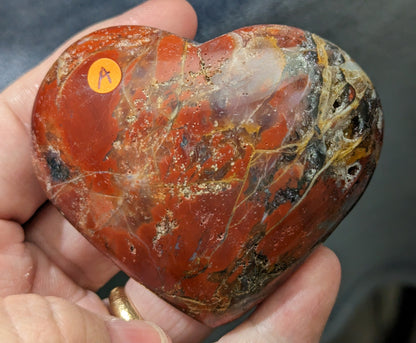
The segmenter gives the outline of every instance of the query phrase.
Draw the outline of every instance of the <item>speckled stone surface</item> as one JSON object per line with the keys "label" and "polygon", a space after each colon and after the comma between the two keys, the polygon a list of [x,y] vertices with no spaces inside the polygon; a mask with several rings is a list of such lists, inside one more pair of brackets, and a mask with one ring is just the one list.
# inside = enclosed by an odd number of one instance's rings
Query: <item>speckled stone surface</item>
{"label": "speckled stone surface", "polygon": [[292,27],[269,25],[242,28],[202,44],[190,42],[169,33],[146,27],[116,27],[95,32],[71,46],[53,65],[40,88],[33,114],[33,125],[36,171],[50,199],[73,224],[97,247],[112,258],[123,270],[181,310],[211,326],[216,326],[232,320],[263,299],[306,257],[314,246],[326,238],[349,211],[363,192],[374,170],[380,151],[383,132],[383,121],[379,99],[368,77],[345,52],[318,36]]}

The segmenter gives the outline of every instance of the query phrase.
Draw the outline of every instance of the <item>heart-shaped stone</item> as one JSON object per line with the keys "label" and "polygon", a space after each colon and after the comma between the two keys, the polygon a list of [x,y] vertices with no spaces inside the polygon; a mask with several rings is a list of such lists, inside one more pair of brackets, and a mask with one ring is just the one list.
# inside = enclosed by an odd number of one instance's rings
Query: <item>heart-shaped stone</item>
{"label": "heart-shaped stone", "polygon": [[316,35],[291,27],[271,25],[243,28],[202,44],[193,43],[170,33],[147,27],[130,26],[109,28],[92,33],[69,47],[52,66],[40,88],[33,111],[34,163],[37,174],[49,198],[70,222],[100,250],[111,258],[128,274],[180,309],[213,327],[233,319],[262,300],[321,242],[327,237],[360,197],[373,173],[381,148],[383,121],[378,97],[368,77],[345,52]]}

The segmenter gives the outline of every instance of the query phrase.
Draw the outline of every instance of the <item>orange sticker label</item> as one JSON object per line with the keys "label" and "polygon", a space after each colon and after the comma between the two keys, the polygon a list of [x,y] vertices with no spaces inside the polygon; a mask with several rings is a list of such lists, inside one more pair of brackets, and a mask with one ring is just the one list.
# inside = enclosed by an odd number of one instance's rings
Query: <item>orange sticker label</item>
{"label": "orange sticker label", "polygon": [[118,64],[114,60],[107,58],[101,58],[93,62],[88,71],[88,75],[87,77],[90,88],[94,91],[101,94],[108,93],[114,90],[119,84],[121,80],[122,76],[121,70]]}

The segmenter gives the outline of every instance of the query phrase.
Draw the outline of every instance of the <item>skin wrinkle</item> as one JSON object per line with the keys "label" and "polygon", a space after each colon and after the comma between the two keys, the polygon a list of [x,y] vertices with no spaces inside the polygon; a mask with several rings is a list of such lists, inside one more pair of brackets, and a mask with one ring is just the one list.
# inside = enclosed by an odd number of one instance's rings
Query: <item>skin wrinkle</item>
{"label": "skin wrinkle", "polygon": [[[108,342],[109,334],[105,329],[106,327],[105,321],[110,318],[106,313],[95,315],[63,299],[55,297],[47,297],[42,299],[44,299],[52,314],[51,317],[58,328],[62,343],[63,342],[84,342],[88,343],[97,342],[101,343]],[[75,326],[78,330],[73,330]]]}
{"label": "skin wrinkle", "polygon": [[[48,303],[51,308],[54,315],[53,317],[59,329],[62,338],[62,342],[68,342],[66,332],[68,331],[68,327],[65,331],[65,326],[68,326],[68,313],[70,312],[62,311],[62,307],[69,307],[59,299],[55,298],[48,298]],[[85,324],[89,322],[86,316],[85,312],[76,307],[72,307],[70,310],[72,315],[72,312],[77,312],[73,314],[72,318],[77,318],[76,322],[77,326],[77,333],[81,327],[83,333],[79,333],[79,337],[91,337],[88,333],[88,328]],[[57,316],[62,313],[66,314],[63,316]],[[74,337],[70,337],[73,339],[70,341],[74,341]]]}
{"label": "skin wrinkle", "polygon": [[[78,275],[80,280],[79,284],[85,286],[90,285],[90,287],[94,289],[98,289],[102,284],[96,284],[96,281],[90,279],[88,273],[84,272],[83,268],[72,260],[67,258],[64,259],[60,258],[60,249],[62,249],[62,246],[57,247],[53,244],[50,244],[50,237],[43,239],[38,235],[41,233],[39,229],[43,226],[40,219],[39,228],[36,227],[36,222],[32,223],[27,232],[27,239],[31,241],[34,245],[38,247],[40,251],[44,253],[50,261],[57,261],[57,267],[64,271],[68,278],[73,279],[73,275]],[[41,210],[42,213],[50,214],[51,206],[46,207]],[[38,245],[39,240],[42,240],[42,246]],[[59,219],[62,217],[59,213]],[[76,230],[75,229],[71,227],[72,230]],[[55,234],[56,232],[52,233]]]}
{"label": "skin wrinkle", "polygon": [[[24,233],[22,227],[16,223],[15,222],[6,220],[0,219],[0,225],[2,229],[0,231],[0,249],[4,249],[10,246],[10,244],[21,243],[23,242],[24,238]],[[11,241],[11,238],[13,238],[13,241]]]}
{"label": "skin wrinkle", "polygon": [[[106,326],[103,321],[108,318],[104,316],[93,316],[88,312],[62,299],[55,297],[42,297],[38,295],[31,294],[29,295],[18,295],[5,298],[2,308],[6,310],[9,320],[15,327],[15,336],[19,335],[19,342],[43,342],[64,343],[75,342],[79,343],[86,342],[90,343],[95,342],[108,342],[108,334],[106,330],[100,331]],[[23,313],[25,318],[22,320]]]}
{"label": "skin wrinkle", "polygon": [[[25,230],[26,234],[26,240],[33,243],[71,279],[79,285],[88,289],[97,290],[111,278],[119,269],[110,261],[95,249],[91,245],[70,223],[66,221],[58,211],[51,205],[43,207],[37,214],[36,218],[28,224]],[[51,231],[51,227],[55,228]]]}
{"label": "skin wrinkle", "polygon": [[[13,277],[8,277],[5,283],[2,282],[2,289],[1,294],[5,295],[14,294],[18,292],[25,293],[29,293],[33,290],[33,286],[37,270],[37,264],[30,249],[20,241],[0,251],[0,255],[3,261],[7,255],[5,266],[2,266],[5,270],[2,275],[8,274],[7,265],[8,261],[13,260],[20,261],[13,270]],[[22,282],[21,280],[25,280],[27,282]],[[10,288],[6,286],[10,284]],[[19,288],[15,286],[19,284]],[[24,260],[24,263],[20,262]]]}
{"label": "skin wrinkle", "polygon": [[[52,264],[47,258],[45,262],[45,258],[40,252],[40,254],[35,250],[39,250],[37,246],[31,243],[27,242],[27,249],[31,252],[32,258],[32,264],[35,268],[33,275],[33,280],[31,286],[31,291],[38,292],[42,293],[45,276],[47,276],[49,287],[56,283],[56,274],[53,269]],[[48,270],[47,271],[44,276],[39,274],[44,274],[44,270]],[[42,273],[39,272],[40,269],[42,270]],[[42,267],[43,264],[43,268],[38,267]]]}
{"label": "skin wrinkle", "polygon": [[[39,330],[32,332],[27,330],[27,319],[21,319],[22,312],[25,312],[26,317],[32,317],[33,311],[36,307],[37,317],[34,322],[39,325],[39,317],[44,314],[45,306],[44,308],[45,302],[40,296],[31,294],[24,296],[24,303],[22,302],[23,296],[21,295],[14,295],[4,298],[3,303],[3,307],[8,315],[12,324],[15,329],[15,332],[19,342],[28,342],[27,338],[30,336],[33,341],[40,341],[41,335],[46,331],[44,327]],[[37,336],[33,336],[36,332]]]}
{"label": "skin wrinkle", "polygon": [[50,311],[51,321],[48,321],[49,323],[52,322],[56,326],[59,337],[60,335],[61,342],[67,342],[67,341],[62,331],[62,321],[59,321],[56,313],[56,309],[54,309],[54,307],[51,302],[46,299],[48,298],[44,299],[46,300],[47,307]]}
{"label": "skin wrinkle", "polygon": [[[75,302],[87,296],[87,290],[79,287],[60,269],[54,264],[44,255],[41,252],[37,246],[27,242],[25,248],[31,256],[31,282],[28,283],[28,289],[19,289],[19,292],[27,293],[34,292],[42,294],[52,294],[55,288],[59,294],[67,299]],[[62,289],[62,285],[66,285],[64,289]]]}
{"label": "skin wrinkle", "polygon": [[[4,313],[4,315],[2,314],[1,316],[2,320],[7,321],[6,325],[2,325],[2,327],[6,327],[12,329],[7,331],[13,336],[9,338],[13,337],[13,341],[9,341],[7,342],[14,343],[23,342],[22,337],[21,339],[20,334],[10,314],[10,313],[5,305],[5,300],[4,298],[0,298],[0,311]],[[4,336],[0,336],[3,337],[4,339]]]}

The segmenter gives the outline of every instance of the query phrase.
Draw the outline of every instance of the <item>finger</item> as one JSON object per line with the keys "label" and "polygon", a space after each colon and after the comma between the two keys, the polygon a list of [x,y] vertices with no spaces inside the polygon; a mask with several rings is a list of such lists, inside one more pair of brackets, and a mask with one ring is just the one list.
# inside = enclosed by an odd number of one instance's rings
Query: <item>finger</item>
{"label": "finger", "polygon": [[132,279],[130,279],[125,286],[125,290],[126,294],[129,299],[137,309],[141,316],[146,320],[154,322],[164,330],[172,340],[173,342],[190,343],[200,342],[205,337],[209,334],[212,329],[193,319],[167,303],[156,295]]}
{"label": "finger", "polygon": [[22,343],[43,342],[52,342],[57,343],[61,342],[72,343],[84,342],[111,343],[122,343],[145,342],[152,343],[171,342],[162,330],[153,324],[142,321],[136,321],[126,322],[115,319],[109,316],[97,315],[90,312],[62,299],[53,297],[43,297],[31,294],[11,296],[0,299],[0,342],[18,342]]}
{"label": "finger", "polygon": [[35,293],[43,295],[50,295],[59,296],[92,310],[99,312],[107,312],[107,308],[99,298],[96,293],[87,290],[74,283],[52,260],[48,259],[45,255],[39,248],[32,244],[24,241],[24,235],[23,228],[15,222],[10,221],[0,220],[0,297],[16,294],[29,293]]}
{"label": "finger", "polygon": [[27,127],[15,116],[0,95],[0,190],[0,218],[4,219],[13,220],[23,223],[33,214],[37,207],[45,201],[45,196],[33,172],[32,166],[31,149],[31,142]]}
{"label": "finger", "polygon": [[[52,63],[68,44],[74,40],[70,40],[60,48],[48,59],[22,77],[4,91],[0,96],[0,134],[2,138],[0,142],[0,187],[2,191],[0,195],[0,218],[15,220],[21,223],[26,222],[46,199],[40,189],[32,168],[31,159],[31,145],[30,132],[31,112],[34,99],[40,83]],[[121,15],[93,26],[81,34],[83,35],[101,27],[126,24],[148,25],[168,30],[187,37],[192,37],[196,30],[196,16],[190,5],[185,0],[151,0]]]}
{"label": "finger", "polygon": [[[35,218],[28,223],[25,228],[26,240],[33,243],[52,261],[72,280],[77,284],[85,288],[96,290],[103,286],[106,282],[116,274],[119,270],[109,259],[105,257],[86,240],[58,211],[53,205],[47,204],[39,210]],[[46,272],[42,277],[46,279],[50,277]]]}
{"label": "finger", "polygon": [[302,343],[307,342],[318,343],[336,298],[340,282],[340,264],[335,254],[326,247],[318,247],[300,268],[269,298],[257,309],[249,319],[240,326],[223,337],[219,343],[267,343],[278,342]]}

